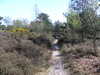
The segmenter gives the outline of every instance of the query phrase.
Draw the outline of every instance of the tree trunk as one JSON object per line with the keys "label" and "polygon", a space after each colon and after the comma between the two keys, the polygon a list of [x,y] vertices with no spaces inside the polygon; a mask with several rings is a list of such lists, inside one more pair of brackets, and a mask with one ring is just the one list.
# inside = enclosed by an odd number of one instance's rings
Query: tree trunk
{"label": "tree trunk", "polygon": [[96,32],[94,30],[93,41],[93,47],[95,56],[99,55],[97,53],[96,42]]}

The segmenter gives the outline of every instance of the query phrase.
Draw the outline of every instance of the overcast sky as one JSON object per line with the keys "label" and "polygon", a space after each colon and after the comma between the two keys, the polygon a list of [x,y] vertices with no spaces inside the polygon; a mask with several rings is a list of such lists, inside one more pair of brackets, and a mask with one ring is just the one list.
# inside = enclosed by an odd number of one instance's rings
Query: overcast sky
{"label": "overcast sky", "polygon": [[0,16],[4,16],[2,17],[7,16],[8,16],[14,19],[14,18],[18,18],[18,19],[22,18],[26,18],[30,20],[34,19],[35,17],[35,13],[34,15],[35,11],[35,4],[37,3],[38,12],[42,13],[41,12],[47,13],[50,17],[51,20],[54,21],[60,20],[62,22],[66,20],[64,16],[63,17],[63,13],[68,11],[68,8],[69,0],[37,0],[35,3],[35,0],[0,0]]}

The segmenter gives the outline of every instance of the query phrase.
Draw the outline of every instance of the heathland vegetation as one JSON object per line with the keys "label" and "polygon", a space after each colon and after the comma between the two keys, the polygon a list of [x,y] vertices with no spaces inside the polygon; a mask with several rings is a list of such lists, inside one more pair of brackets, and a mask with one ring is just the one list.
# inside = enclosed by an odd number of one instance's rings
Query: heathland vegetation
{"label": "heathland vegetation", "polygon": [[[44,13],[40,13],[34,21],[29,22],[26,20],[12,20],[11,22],[11,19],[7,17],[0,17],[0,75],[37,75],[38,72],[45,72],[48,68],[50,65],[48,61],[49,61],[51,53],[50,49],[51,49],[52,42],[55,36],[57,38],[62,41],[58,44],[61,46],[61,52],[64,57],[64,60],[65,68],[69,68],[72,75],[99,75],[100,73],[100,16],[96,14],[98,13],[95,11],[97,11],[99,7],[97,4],[97,0],[71,0],[70,11],[69,13],[65,13],[64,15],[66,19],[66,22],[62,23],[62,22],[57,21],[54,23],[53,24],[49,18],[48,14]],[[45,75],[42,73],[40,73],[40,75]]]}

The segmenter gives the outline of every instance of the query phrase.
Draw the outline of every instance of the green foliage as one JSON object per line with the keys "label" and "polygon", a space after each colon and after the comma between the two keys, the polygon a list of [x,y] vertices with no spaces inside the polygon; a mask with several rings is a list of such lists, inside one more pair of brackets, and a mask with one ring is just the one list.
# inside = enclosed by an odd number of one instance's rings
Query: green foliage
{"label": "green foliage", "polygon": [[54,32],[59,32],[60,31],[60,27],[63,26],[63,23],[62,23],[58,21],[57,20],[54,24]]}
{"label": "green foliage", "polygon": [[98,6],[99,8],[98,4],[98,0],[71,0],[71,10],[72,10],[79,13],[84,11],[85,10],[89,8],[89,9],[93,9],[94,11],[97,10]]}
{"label": "green foliage", "polygon": [[[95,35],[94,31],[95,33],[97,22],[97,18],[96,11],[98,7],[97,4],[97,0],[85,0],[87,1],[83,0],[82,2],[79,0],[72,0],[72,4],[71,7],[75,13],[76,10],[78,13],[76,13],[80,15],[78,16],[80,20],[81,26],[81,32],[87,34],[88,33],[93,34],[94,33]],[[75,6],[76,3],[77,6]],[[76,20],[75,22],[77,23]],[[81,13],[80,11],[81,9]],[[73,16],[73,18],[74,18],[74,17]],[[74,24],[75,24],[75,23],[74,22]]]}
{"label": "green foliage", "polygon": [[0,20],[2,20],[4,18],[0,16]]}
{"label": "green foliage", "polygon": [[0,30],[5,30],[6,28],[6,26],[4,25],[0,25]]}
{"label": "green foliage", "polygon": [[73,12],[70,12],[67,17],[67,23],[72,26],[69,27],[72,28],[75,30],[77,30],[81,28],[81,24],[80,19],[78,14]]}
{"label": "green foliage", "polygon": [[[78,14],[74,12],[71,12],[66,16],[67,20],[67,24],[65,23],[60,24],[58,23],[55,28],[55,32],[56,30],[59,34],[59,36],[60,34],[62,38],[63,36],[63,39],[67,41],[80,40],[80,38],[78,34],[80,33],[76,33],[81,29],[81,24],[79,15]],[[60,27],[57,27],[58,26]]]}
{"label": "green foliage", "polygon": [[30,30],[33,32],[43,32],[44,28],[44,27],[43,23],[37,22],[31,22]]}
{"label": "green foliage", "polygon": [[[81,31],[87,33],[88,32],[89,33],[93,33],[95,29],[97,24],[96,25],[97,20],[96,17],[97,19],[96,12],[97,8],[98,8],[97,4],[97,0],[81,0],[83,1],[79,0],[72,0],[71,10],[72,8],[75,13],[76,10],[79,15],[79,17],[81,24]],[[76,7],[75,5],[76,3]],[[80,11],[81,11],[81,12],[80,13]],[[74,18],[74,17],[73,16],[73,18]],[[76,21],[76,23],[77,23],[77,22]],[[74,22],[74,24],[75,24],[75,23]]]}
{"label": "green foliage", "polygon": [[95,0],[72,0],[71,3],[71,10],[72,8],[73,12],[77,12],[79,15],[80,20],[81,24],[81,31],[80,29],[81,36],[83,41],[85,37],[86,39],[88,37],[93,39],[93,45],[95,54],[97,54],[96,49],[96,44],[95,44],[97,33],[98,26],[97,17],[96,11],[98,7],[97,2],[99,1]]}
{"label": "green foliage", "polygon": [[1,20],[4,18],[0,16],[0,26],[2,24]]}
{"label": "green foliage", "polygon": [[94,11],[90,9],[86,10],[80,14],[81,21],[82,25],[82,28],[86,30],[84,31],[87,32],[93,33],[95,31],[93,30],[97,30],[95,28],[97,24],[96,25],[97,21],[97,17]]}
{"label": "green foliage", "polygon": [[13,25],[15,25],[17,27],[26,27],[28,25],[27,20],[22,20],[16,19],[18,20],[13,20]]}
{"label": "green foliage", "polygon": [[19,26],[22,25],[22,21],[18,20],[14,20],[13,23],[13,25]]}
{"label": "green foliage", "polygon": [[5,17],[4,16],[3,21],[6,26],[11,25],[12,21],[10,17]]}
{"label": "green foliage", "polygon": [[6,29],[7,31],[8,29],[8,31],[16,28],[16,26],[12,25],[8,25]]}
{"label": "green foliage", "polygon": [[49,16],[45,13],[40,13],[37,18],[38,19],[41,21],[48,21],[49,19],[48,18]]}
{"label": "green foliage", "polygon": [[47,14],[43,13],[40,13],[37,18],[36,21],[32,21],[31,23],[31,27],[30,25],[32,31],[37,32],[52,32],[53,28],[53,26],[49,19]]}

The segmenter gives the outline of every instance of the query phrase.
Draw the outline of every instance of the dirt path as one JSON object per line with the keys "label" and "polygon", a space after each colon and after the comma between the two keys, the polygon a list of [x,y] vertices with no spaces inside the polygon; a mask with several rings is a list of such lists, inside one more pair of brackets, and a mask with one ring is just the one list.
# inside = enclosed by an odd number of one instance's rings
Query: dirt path
{"label": "dirt path", "polygon": [[70,75],[69,71],[64,69],[63,63],[62,60],[62,56],[61,56],[59,51],[54,51],[52,52],[51,61],[51,66],[50,66],[48,75]]}

